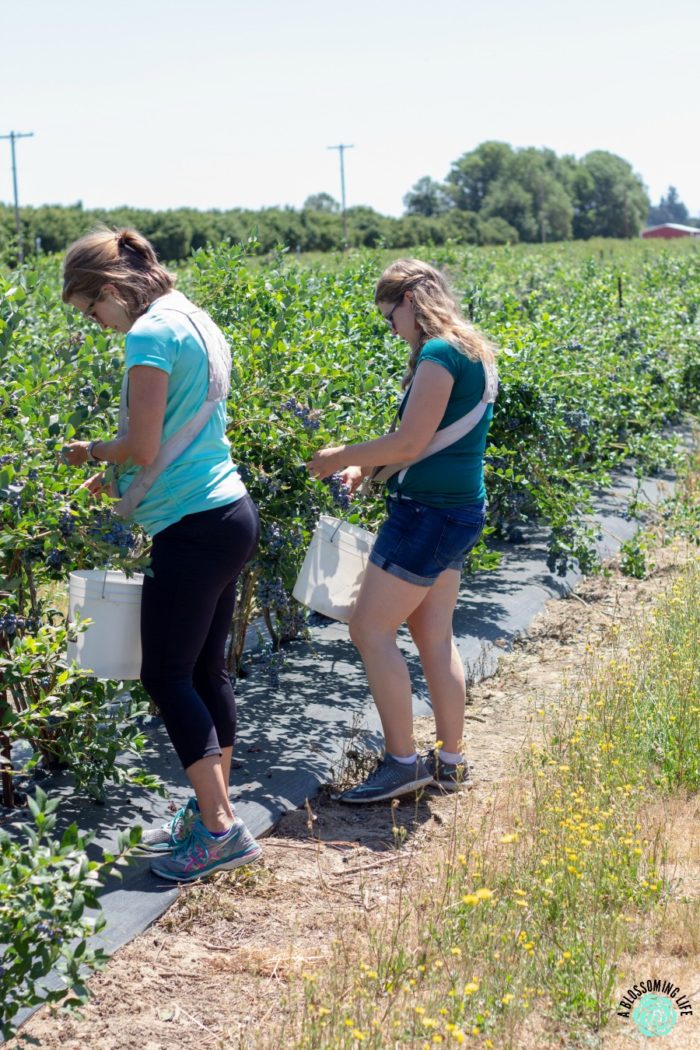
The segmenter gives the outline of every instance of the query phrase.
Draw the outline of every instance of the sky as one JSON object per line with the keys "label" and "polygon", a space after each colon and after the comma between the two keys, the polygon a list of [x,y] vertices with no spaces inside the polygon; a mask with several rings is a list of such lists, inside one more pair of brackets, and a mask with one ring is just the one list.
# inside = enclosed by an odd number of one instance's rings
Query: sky
{"label": "sky", "polygon": [[[0,136],[13,131],[35,133],[16,144],[20,205],[83,203],[86,208],[128,205],[152,209],[301,206],[308,195],[325,191],[340,200],[339,152],[328,148],[345,142],[346,206],[369,205],[385,215],[401,215],[404,196],[422,175],[443,181],[453,162],[485,140],[501,140],[515,147],[546,147],[578,158],[598,148],[624,157],[643,180],[654,204],[672,183],[693,215],[700,215],[700,138],[698,134],[700,5],[696,0],[667,0],[663,4],[634,0],[400,0],[396,3],[322,0],[127,0],[108,4],[79,0],[0,0]],[[0,201],[12,202],[10,142],[0,138]]]}

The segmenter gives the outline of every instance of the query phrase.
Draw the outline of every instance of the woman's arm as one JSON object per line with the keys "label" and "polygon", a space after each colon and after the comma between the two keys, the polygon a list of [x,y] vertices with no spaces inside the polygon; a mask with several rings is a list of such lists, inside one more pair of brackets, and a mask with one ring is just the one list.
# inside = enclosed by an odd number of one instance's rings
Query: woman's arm
{"label": "woman's arm", "polygon": [[[155,459],[161,442],[169,378],[165,371],[150,366],[136,365],[129,369],[129,417],[127,433],[122,437],[109,440],[98,440],[93,442],[93,457],[108,463],[120,464],[130,460],[140,466],[147,466]],[[71,466],[79,466],[87,462],[89,442],[71,441],[63,449],[64,460]]]}
{"label": "woman's arm", "polygon": [[361,443],[319,450],[306,466],[315,477],[324,478],[351,465],[371,467],[410,461],[419,456],[429,444],[443,418],[455,380],[447,369],[433,361],[425,361],[418,366],[410,394],[399,428],[394,432],[377,439]]}

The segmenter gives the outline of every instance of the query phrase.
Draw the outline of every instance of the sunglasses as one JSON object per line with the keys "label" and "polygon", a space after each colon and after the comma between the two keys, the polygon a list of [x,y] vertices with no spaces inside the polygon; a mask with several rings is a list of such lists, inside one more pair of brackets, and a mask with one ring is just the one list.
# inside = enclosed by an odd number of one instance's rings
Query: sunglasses
{"label": "sunglasses", "polygon": [[82,312],[84,317],[93,320],[97,320],[94,314],[95,307],[102,299],[102,291],[97,296],[90,301]]}
{"label": "sunglasses", "polygon": [[386,322],[390,327],[395,328],[395,325],[393,320],[393,316],[397,309],[403,303],[404,297],[403,295],[400,300],[396,303],[388,315],[383,315]]}

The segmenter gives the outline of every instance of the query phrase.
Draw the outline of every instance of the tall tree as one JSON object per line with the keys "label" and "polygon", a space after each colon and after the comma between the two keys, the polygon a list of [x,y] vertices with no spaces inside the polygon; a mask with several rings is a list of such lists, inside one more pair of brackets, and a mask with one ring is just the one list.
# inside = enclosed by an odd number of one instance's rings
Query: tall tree
{"label": "tall tree", "polygon": [[677,189],[673,186],[669,186],[666,196],[662,196],[658,205],[650,208],[647,220],[648,225],[659,225],[665,223],[673,223],[684,224],[688,223],[689,215],[688,209],[679,197]]}
{"label": "tall tree", "polygon": [[649,199],[641,178],[633,172],[631,165],[621,157],[605,151],[593,151],[582,158],[580,165],[584,176],[578,180],[573,227],[574,238],[588,238],[594,236],[629,238],[637,236],[645,222],[649,209]]}
{"label": "tall tree", "polygon": [[502,175],[493,182],[484,200],[481,215],[485,217],[501,217],[517,230],[521,239],[526,241],[567,239],[571,237],[572,228],[573,206],[564,184],[560,180],[560,163],[553,151],[529,148],[516,151],[511,157]]}
{"label": "tall tree", "polygon": [[409,192],[404,196],[403,201],[406,215],[419,215],[431,218],[445,213],[451,207],[453,203],[444,186],[426,175],[417,181]]}
{"label": "tall tree", "polygon": [[492,184],[504,173],[513,154],[511,146],[503,142],[487,141],[454,162],[446,179],[447,187],[456,207],[465,211],[479,212]]}
{"label": "tall tree", "polygon": [[304,210],[335,214],[340,212],[340,205],[338,201],[327,192],[321,192],[308,196],[302,206]]}

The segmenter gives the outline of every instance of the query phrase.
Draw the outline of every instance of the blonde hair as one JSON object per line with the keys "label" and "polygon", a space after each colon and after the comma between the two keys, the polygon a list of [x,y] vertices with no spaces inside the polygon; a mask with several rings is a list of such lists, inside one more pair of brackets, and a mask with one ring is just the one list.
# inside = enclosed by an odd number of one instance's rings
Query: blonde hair
{"label": "blonde hair", "polygon": [[96,300],[106,283],[113,285],[128,313],[134,320],[142,314],[153,300],[172,290],[176,279],[159,262],[154,249],[150,242],[135,230],[126,228],[115,230],[105,227],[97,227],[69,246],[64,260],[62,300],[67,303],[77,294]]}
{"label": "blonde hair", "polygon": [[383,272],[376,286],[375,303],[399,303],[409,291],[413,294],[413,306],[415,323],[421,335],[418,345],[413,350],[401,385],[405,388],[414,376],[421,347],[431,338],[442,338],[471,360],[490,365],[495,361],[496,348],[464,316],[443,274],[425,262],[413,259],[400,259],[393,263]]}

